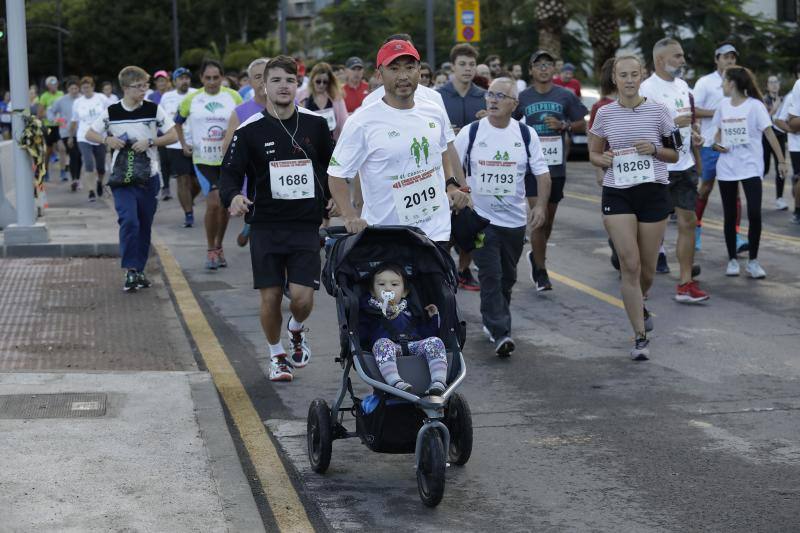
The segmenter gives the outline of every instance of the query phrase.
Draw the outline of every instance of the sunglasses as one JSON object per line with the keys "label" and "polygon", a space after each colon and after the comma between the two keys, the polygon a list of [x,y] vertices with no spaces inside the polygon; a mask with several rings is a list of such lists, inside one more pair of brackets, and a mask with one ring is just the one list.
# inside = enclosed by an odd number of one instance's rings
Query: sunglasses
{"label": "sunglasses", "polygon": [[327,80],[317,79],[313,82],[317,85],[328,85],[329,83],[329,81]]}

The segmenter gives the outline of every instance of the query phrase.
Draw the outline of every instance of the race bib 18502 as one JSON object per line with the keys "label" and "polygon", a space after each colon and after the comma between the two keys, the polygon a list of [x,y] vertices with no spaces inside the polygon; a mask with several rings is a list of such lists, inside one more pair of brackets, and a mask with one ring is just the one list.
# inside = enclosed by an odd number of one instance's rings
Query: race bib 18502
{"label": "race bib 18502", "polygon": [[614,155],[612,165],[613,169],[614,183],[621,186],[634,185],[650,182],[655,182],[654,158],[650,155],[641,155],[637,153],[636,149],[631,147],[614,151]]}
{"label": "race bib 18502", "polygon": [[733,146],[749,144],[750,141],[747,122],[747,118],[734,118],[730,119],[723,119],[721,130],[722,132],[721,137],[722,145],[728,148]]}
{"label": "race bib 18502", "polygon": [[294,200],[314,198],[314,175],[311,160],[307,159],[299,159],[297,160],[271,161],[269,165],[271,193],[273,199],[284,200]]}

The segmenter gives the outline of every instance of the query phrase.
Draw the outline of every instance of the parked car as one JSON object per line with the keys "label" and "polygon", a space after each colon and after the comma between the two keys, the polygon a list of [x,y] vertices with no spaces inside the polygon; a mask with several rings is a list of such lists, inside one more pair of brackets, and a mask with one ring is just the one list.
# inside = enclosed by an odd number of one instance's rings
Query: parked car
{"label": "parked car", "polygon": [[[569,153],[570,158],[588,158],[588,144],[586,132],[581,134],[571,134],[571,145]],[[591,87],[581,87],[581,100],[588,111],[600,98],[600,94],[598,89]],[[590,113],[585,114],[585,120],[588,128]]]}

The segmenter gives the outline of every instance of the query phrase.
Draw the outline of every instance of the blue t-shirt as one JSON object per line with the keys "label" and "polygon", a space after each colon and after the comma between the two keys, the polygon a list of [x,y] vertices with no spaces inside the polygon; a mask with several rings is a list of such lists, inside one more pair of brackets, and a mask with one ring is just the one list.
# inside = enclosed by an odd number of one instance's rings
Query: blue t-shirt
{"label": "blue t-shirt", "polygon": [[[553,116],[559,120],[577,121],[583,119],[588,111],[581,101],[573,92],[558,86],[553,85],[549,92],[541,94],[533,86],[519,93],[519,104],[513,115],[518,121],[524,117],[526,124],[534,129],[539,137],[549,137],[562,136],[562,153],[565,154],[565,133],[550,129],[544,121],[546,117]],[[549,166],[550,177],[565,177],[566,171],[566,157],[561,165]]]}

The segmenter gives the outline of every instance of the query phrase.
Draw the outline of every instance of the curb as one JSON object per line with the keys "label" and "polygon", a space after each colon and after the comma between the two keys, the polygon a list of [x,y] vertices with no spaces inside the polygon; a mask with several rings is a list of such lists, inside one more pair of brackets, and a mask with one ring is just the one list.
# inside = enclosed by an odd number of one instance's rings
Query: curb
{"label": "curb", "polygon": [[22,258],[31,257],[52,258],[75,257],[120,257],[119,244],[115,243],[74,243],[70,244],[56,243],[31,244],[19,245],[0,245],[0,257],[5,258]]}

